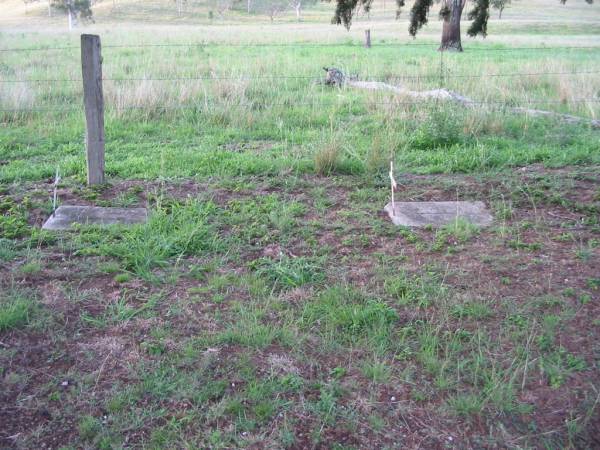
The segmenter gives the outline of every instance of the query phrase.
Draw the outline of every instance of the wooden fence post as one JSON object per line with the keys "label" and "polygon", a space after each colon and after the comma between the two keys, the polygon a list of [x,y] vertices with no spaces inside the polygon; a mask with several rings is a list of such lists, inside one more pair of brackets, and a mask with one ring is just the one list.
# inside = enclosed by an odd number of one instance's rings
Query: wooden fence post
{"label": "wooden fence post", "polygon": [[87,180],[88,185],[101,184],[105,182],[104,167],[104,148],[105,144],[104,121],[104,108],[102,84],[101,53],[100,37],[96,35],[81,34],[81,55],[84,99],[86,123]]}
{"label": "wooden fence post", "polygon": [[366,29],[368,30],[365,30],[365,47],[367,48],[371,48],[371,38],[370,29]]}

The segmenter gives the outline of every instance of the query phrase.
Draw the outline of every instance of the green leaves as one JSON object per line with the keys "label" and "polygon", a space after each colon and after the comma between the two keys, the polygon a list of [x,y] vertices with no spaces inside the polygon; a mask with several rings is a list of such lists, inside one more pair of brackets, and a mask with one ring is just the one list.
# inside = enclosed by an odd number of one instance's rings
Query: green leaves
{"label": "green leaves", "polygon": [[473,9],[468,13],[468,19],[473,21],[470,26],[467,32],[469,36],[473,37],[481,34],[484,38],[487,34],[487,24],[489,17],[490,0],[475,0],[475,4]]}
{"label": "green leaves", "polygon": [[336,0],[336,7],[332,23],[338,25],[342,24],[348,29],[350,29],[354,12],[359,5],[367,12],[369,11],[371,6],[372,0]]}
{"label": "green leaves", "polygon": [[4,238],[12,239],[24,236],[28,233],[28,226],[26,218],[26,209],[9,198],[5,198],[0,200],[0,235]]}
{"label": "green leaves", "polygon": [[433,0],[416,0],[412,8],[411,12],[409,30],[409,34],[412,36],[416,36],[418,30],[422,28],[428,21],[429,10],[433,4]]}

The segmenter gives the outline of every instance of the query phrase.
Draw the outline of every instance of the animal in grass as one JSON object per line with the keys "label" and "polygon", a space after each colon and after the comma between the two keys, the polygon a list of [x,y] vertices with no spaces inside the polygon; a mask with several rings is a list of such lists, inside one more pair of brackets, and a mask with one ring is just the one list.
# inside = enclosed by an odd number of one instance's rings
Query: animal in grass
{"label": "animal in grass", "polygon": [[325,84],[335,86],[341,87],[345,80],[345,76],[343,72],[339,69],[332,67],[328,68],[326,67],[322,67],[326,72]]}

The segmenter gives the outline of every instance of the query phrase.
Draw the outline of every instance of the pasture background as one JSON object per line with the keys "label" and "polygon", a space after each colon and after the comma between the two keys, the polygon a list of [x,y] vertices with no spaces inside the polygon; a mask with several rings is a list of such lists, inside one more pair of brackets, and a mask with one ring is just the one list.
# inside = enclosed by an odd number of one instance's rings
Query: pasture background
{"label": "pasture background", "polygon": [[[464,39],[468,52],[456,55],[435,52],[439,24],[435,17],[415,42],[407,38],[405,18],[397,22],[386,20],[377,2],[371,20],[359,17],[350,32],[327,24],[329,10],[322,3],[299,24],[286,16],[273,23],[207,23],[203,7],[196,7],[174,25],[165,25],[172,3],[118,3],[115,12],[109,2],[97,5],[96,26],[84,29],[102,35],[107,119],[107,170],[117,177],[193,176],[220,173],[249,173],[286,168],[308,171],[315,149],[335,137],[344,148],[344,155],[352,171],[362,171],[375,139],[407,169],[420,172],[465,171],[544,161],[555,165],[593,159],[597,137],[578,127],[554,127],[553,123],[535,120],[532,128],[526,118],[503,115],[502,105],[528,106],[597,118],[599,109],[597,93],[600,88],[598,49],[590,48],[598,42],[593,16],[599,8],[575,2],[567,8],[559,5],[530,10],[519,2],[506,11],[503,21],[492,20],[488,39]],[[80,66],[77,33],[64,33],[64,17],[48,19],[42,4],[21,19],[44,27],[45,32],[19,33],[8,26],[2,36],[4,47],[42,47],[50,50],[4,52],[0,101],[3,116],[11,121],[10,144],[21,157],[1,168],[5,180],[23,178],[34,179],[52,175],[59,160],[66,175],[82,174],[84,166],[77,150],[82,130]],[[443,86],[482,102],[494,103],[474,112],[452,111],[452,119],[431,118],[431,108],[413,104],[415,100],[353,90],[334,91],[321,84],[323,66],[336,66],[363,79],[374,79],[403,84],[418,91]],[[425,151],[410,144],[430,122],[440,123],[443,150],[436,149],[436,143],[424,143]],[[240,140],[257,142],[264,151],[259,159],[223,147]],[[33,137],[44,164],[22,158]],[[363,28],[373,29],[374,48],[361,48]],[[132,23],[127,11],[139,9],[145,14],[146,21]],[[553,30],[558,21],[568,23],[559,35]],[[438,116],[453,107],[435,108]],[[510,46],[536,49],[510,50]],[[137,47],[150,43],[164,46]],[[164,14],[156,8],[163,4]]]}

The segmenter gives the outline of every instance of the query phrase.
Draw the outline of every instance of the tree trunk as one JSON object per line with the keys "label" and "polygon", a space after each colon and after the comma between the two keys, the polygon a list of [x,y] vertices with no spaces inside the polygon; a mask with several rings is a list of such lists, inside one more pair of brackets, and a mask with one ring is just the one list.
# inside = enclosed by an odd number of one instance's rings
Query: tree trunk
{"label": "tree trunk", "polygon": [[466,0],[445,0],[442,8],[448,8],[448,12],[444,17],[441,44],[438,51],[462,51],[460,25],[460,21],[462,13]]}
{"label": "tree trunk", "polygon": [[295,7],[296,13],[296,17],[298,22],[302,21],[301,20],[301,8],[302,4],[299,0]]}
{"label": "tree trunk", "polygon": [[247,13],[250,14],[251,3],[250,0],[247,0]]}
{"label": "tree trunk", "polygon": [[68,21],[69,31],[72,31],[73,25],[73,15],[71,9],[71,7],[69,7],[68,10]]}
{"label": "tree trunk", "polygon": [[52,17],[51,0],[48,0],[48,17]]}
{"label": "tree trunk", "polygon": [[500,21],[502,17],[502,13],[504,8],[502,7],[500,7],[499,10],[499,19]]}

